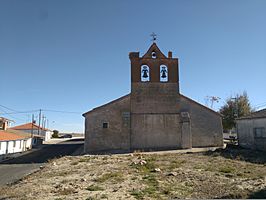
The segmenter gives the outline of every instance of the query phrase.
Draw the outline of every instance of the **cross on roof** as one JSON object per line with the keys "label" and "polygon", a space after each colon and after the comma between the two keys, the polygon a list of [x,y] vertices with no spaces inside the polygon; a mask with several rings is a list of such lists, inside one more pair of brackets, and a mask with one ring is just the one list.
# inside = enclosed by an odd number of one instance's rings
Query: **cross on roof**
{"label": "cross on roof", "polygon": [[153,38],[152,39],[151,41],[155,42],[157,38],[155,37],[157,36],[153,31],[151,35],[149,35]]}

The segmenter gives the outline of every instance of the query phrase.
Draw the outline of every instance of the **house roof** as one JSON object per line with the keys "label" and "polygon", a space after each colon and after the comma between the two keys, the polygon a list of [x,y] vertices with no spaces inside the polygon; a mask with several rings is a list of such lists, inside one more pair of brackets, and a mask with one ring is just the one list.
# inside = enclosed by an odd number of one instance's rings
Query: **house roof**
{"label": "house roof", "polygon": [[210,111],[215,114],[221,117],[222,115],[218,112],[215,111],[208,107],[203,105],[196,101],[188,97],[183,95],[184,94],[180,94],[180,96],[186,99],[191,102],[196,104],[206,110]]}
{"label": "house roof", "polygon": [[0,117],[0,121],[5,121],[3,122],[8,121],[14,121],[3,117]]}
{"label": "house roof", "polygon": [[105,104],[98,107],[94,108],[91,110],[87,112],[82,114],[83,117],[84,115],[84,117],[89,113],[93,112],[99,109],[114,103],[124,99],[131,96],[129,95],[131,94],[126,94],[128,95],[125,95],[119,98]]}
{"label": "house roof", "polygon": [[[28,123],[24,124],[12,127],[9,129],[20,130],[29,130],[33,129],[34,130],[38,130],[39,128],[39,126],[33,123]],[[48,129],[41,127],[40,126],[40,130],[48,130]]]}
{"label": "house roof", "polygon": [[252,113],[249,115],[238,118],[236,119],[238,120],[247,119],[262,118],[266,118],[266,109],[263,109]]}
{"label": "house roof", "polygon": [[5,131],[0,130],[0,141],[6,141],[15,140],[19,140],[27,138],[28,137],[18,135],[16,134]]}

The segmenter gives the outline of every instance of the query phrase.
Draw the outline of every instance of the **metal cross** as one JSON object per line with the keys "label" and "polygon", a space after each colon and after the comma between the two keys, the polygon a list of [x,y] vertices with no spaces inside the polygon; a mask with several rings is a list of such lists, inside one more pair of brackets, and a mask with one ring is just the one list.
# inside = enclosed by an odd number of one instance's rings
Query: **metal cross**
{"label": "metal cross", "polygon": [[153,31],[151,35],[149,35],[153,38],[152,39],[151,41],[155,42],[157,38],[155,37],[157,36]]}

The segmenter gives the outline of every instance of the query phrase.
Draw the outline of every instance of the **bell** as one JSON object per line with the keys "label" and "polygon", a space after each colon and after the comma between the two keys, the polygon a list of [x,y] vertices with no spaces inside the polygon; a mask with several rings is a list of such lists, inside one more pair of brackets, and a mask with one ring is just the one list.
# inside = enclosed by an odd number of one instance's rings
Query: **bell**
{"label": "bell", "polygon": [[161,78],[166,78],[166,71],[162,71],[162,75]]}
{"label": "bell", "polygon": [[148,78],[147,70],[144,70],[143,72],[143,76],[141,77],[145,78]]}

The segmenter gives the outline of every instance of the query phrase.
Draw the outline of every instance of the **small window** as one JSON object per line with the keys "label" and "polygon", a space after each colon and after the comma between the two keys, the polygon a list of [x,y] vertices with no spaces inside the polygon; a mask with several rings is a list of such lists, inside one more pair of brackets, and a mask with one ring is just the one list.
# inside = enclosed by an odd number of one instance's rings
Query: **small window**
{"label": "small window", "polygon": [[142,65],[141,68],[141,80],[142,82],[146,82],[150,81],[150,71],[148,66],[146,65]]}
{"label": "small window", "polygon": [[103,128],[108,128],[109,124],[106,122],[103,123]]}
{"label": "small window", "polygon": [[2,142],[0,142],[0,149],[1,151],[1,146]]}
{"label": "small window", "polygon": [[264,127],[257,127],[259,128],[254,128],[254,137],[257,138],[266,138],[266,134],[265,129]]}
{"label": "small window", "polygon": [[157,58],[156,54],[157,53],[153,51],[151,55],[153,59]]}
{"label": "small window", "polygon": [[15,149],[16,145],[16,141],[13,141],[13,146]]}
{"label": "small window", "polygon": [[168,80],[168,69],[166,65],[161,65],[160,68],[160,82],[167,82]]}

